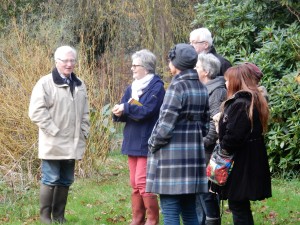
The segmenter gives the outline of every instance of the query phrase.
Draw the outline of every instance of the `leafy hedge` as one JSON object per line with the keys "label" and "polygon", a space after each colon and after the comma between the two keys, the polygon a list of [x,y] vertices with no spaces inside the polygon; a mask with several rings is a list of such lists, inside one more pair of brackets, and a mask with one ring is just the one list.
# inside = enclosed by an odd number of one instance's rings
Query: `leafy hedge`
{"label": "leafy hedge", "polygon": [[299,174],[300,164],[300,114],[300,74],[294,73],[295,74],[286,75],[270,89],[270,98],[271,118],[269,131],[267,135],[269,155],[271,168],[274,172],[279,169],[287,175],[295,175]]}
{"label": "leafy hedge", "polygon": [[233,64],[245,61],[249,61],[258,65],[262,70],[264,74],[262,84],[267,88],[269,95],[269,103],[271,114],[268,133],[266,139],[270,163],[272,172],[287,175],[298,175],[300,170],[300,123],[300,89],[299,85],[300,47],[300,5],[298,1],[288,0],[273,1],[267,0],[250,0],[246,1],[230,0],[204,0],[196,6],[196,18],[193,23],[194,27],[204,26],[209,28],[212,32],[214,36],[214,42],[218,52],[228,58]]}

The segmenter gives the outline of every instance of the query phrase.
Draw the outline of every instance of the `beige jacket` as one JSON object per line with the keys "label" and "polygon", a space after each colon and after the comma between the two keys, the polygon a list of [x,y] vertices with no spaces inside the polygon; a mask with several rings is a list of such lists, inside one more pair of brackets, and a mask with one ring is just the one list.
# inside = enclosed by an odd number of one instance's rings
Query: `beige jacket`
{"label": "beige jacket", "polygon": [[38,157],[41,159],[55,160],[68,159],[82,159],[83,155],[85,151],[86,139],[88,136],[90,124],[89,121],[89,111],[87,93],[85,84],[72,73],[72,78],[76,87],[72,96],[69,86],[65,84],[55,68],[52,73],[41,78],[33,88],[29,109],[29,117],[39,128],[39,152]]}

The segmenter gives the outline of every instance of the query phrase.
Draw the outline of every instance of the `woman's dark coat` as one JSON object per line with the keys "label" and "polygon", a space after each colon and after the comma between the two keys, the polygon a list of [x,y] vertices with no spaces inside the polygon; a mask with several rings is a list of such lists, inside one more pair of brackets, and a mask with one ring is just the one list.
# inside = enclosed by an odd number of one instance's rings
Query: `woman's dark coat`
{"label": "woman's dark coat", "polygon": [[257,109],[254,106],[253,117],[253,126],[248,116],[248,110],[250,106],[251,98],[251,94],[248,92],[241,91],[236,93],[233,97],[225,102],[224,112],[221,116],[219,123],[219,139],[221,147],[229,152],[234,154],[234,165],[226,185],[219,190],[221,198],[235,201],[250,200],[260,200],[271,197],[271,180],[270,176],[267,152],[262,133],[263,132]]}
{"label": "woman's dark coat", "polygon": [[205,84],[206,87],[208,91],[209,97],[210,119],[210,125],[208,134],[204,137],[204,143],[206,160],[206,164],[207,164],[210,158],[212,152],[215,146],[216,142],[218,138],[218,134],[216,131],[215,123],[212,118],[214,116],[218,113],[220,112],[220,107],[222,103],[226,98],[227,90],[226,92],[225,80],[223,76],[217,76],[216,78],[209,81]]}

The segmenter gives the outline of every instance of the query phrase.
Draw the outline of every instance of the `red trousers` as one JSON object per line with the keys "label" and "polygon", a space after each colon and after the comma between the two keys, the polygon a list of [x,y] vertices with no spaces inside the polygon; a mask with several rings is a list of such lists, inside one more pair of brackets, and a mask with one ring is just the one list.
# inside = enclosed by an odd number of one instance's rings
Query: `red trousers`
{"label": "red trousers", "polygon": [[138,193],[142,196],[144,197],[147,196],[152,196],[155,194],[149,193],[145,193],[146,183],[146,177],[147,161],[147,157],[135,156],[128,156],[128,162],[130,174],[130,184],[132,188],[132,192],[134,193]]}

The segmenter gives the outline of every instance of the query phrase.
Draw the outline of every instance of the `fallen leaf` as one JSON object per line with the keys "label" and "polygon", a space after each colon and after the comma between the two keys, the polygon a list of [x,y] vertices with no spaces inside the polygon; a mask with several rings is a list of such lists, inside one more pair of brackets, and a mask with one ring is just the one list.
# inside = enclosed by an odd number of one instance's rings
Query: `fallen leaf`
{"label": "fallen leaf", "polygon": [[278,215],[276,212],[272,211],[269,213],[269,219],[275,219]]}

